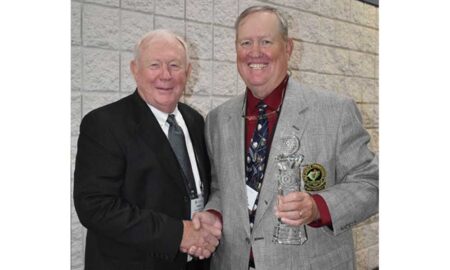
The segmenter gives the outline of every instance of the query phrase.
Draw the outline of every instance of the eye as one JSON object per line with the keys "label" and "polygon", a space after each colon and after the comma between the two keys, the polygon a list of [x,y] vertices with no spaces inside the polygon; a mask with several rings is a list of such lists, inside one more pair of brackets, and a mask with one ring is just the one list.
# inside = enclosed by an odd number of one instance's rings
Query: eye
{"label": "eye", "polygon": [[265,39],[263,40],[261,40],[261,46],[267,46],[273,43],[272,42],[272,41]]}
{"label": "eye", "polygon": [[240,46],[246,48],[251,46],[251,41],[247,40],[243,40],[239,42]]}
{"label": "eye", "polygon": [[150,69],[159,69],[160,68],[160,64],[156,62],[152,63],[150,63],[149,66]]}
{"label": "eye", "polygon": [[181,69],[181,64],[177,63],[171,63],[170,62],[169,67],[174,70],[178,70]]}

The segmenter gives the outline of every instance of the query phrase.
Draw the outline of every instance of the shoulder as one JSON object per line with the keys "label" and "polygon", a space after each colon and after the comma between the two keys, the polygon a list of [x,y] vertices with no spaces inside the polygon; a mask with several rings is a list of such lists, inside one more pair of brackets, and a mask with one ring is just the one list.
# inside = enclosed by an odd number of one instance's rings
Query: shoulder
{"label": "shoulder", "polygon": [[195,121],[199,121],[203,122],[204,120],[204,118],[201,113],[189,105],[185,104],[186,103],[179,102],[178,104],[178,108],[183,115],[183,117],[187,116],[190,118],[194,119]]}
{"label": "shoulder", "polygon": [[295,80],[290,80],[288,86],[289,91],[286,95],[294,99],[304,103],[309,108],[324,112],[330,112],[334,113],[341,110],[346,107],[355,105],[355,101],[350,97],[341,94],[331,89],[326,89],[315,86],[308,85],[304,85]]}
{"label": "shoulder", "polygon": [[235,96],[231,98],[219,105],[213,109],[208,113],[207,118],[222,116],[227,115],[231,113],[241,113],[243,107],[244,101],[244,96],[242,93],[241,95]]}
{"label": "shoulder", "polygon": [[133,110],[135,99],[135,93],[127,96],[109,104],[102,106],[91,111],[84,116],[81,123],[81,127],[88,125],[104,126],[113,124],[119,124],[120,122],[124,122],[129,121],[129,117],[133,114]]}

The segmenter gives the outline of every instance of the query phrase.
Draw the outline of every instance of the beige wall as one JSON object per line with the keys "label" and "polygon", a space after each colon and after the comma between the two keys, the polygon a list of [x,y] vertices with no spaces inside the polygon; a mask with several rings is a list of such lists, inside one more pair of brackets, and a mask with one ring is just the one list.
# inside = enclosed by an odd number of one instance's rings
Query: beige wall
{"label": "beige wall", "polygon": [[[362,112],[364,124],[372,136],[371,148],[378,153],[378,8],[355,0],[281,0],[275,1],[223,0],[79,0],[72,2],[71,29],[72,59],[72,129],[72,168],[73,172],[79,126],[82,117],[92,109],[116,100],[131,93],[136,87],[128,69],[134,43],[141,35],[154,28],[170,28],[186,38],[191,47],[194,70],[184,100],[205,115],[213,108],[230,98],[243,92],[245,88],[235,68],[234,33],[233,24],[236,17],[244,9],[253,4],[265,4],[275,6],[289,16],[290,36],[294,38],[295,48],[290,64],[293,76],[302,82],[335,91],[354,98]],[[358,270],[371,269],[378,265],[378,215],[354,227],[354,239],[356,246]],[[83,269],[85,230],[80,224],[72,207],[72,269]]]}

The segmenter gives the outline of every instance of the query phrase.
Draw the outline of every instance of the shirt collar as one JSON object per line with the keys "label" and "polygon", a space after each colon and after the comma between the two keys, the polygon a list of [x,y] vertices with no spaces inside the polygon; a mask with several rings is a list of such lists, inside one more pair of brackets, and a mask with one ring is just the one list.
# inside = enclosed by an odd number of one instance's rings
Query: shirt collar
{"label": "shirt collar", "polygon": [[[262,100],[268,106],[265,112],[270,112],[275,111],[279,108],[283,98],[283,93],[286,88],[289,77],[287,74],[283,80],[267,97]],[[247,105],[246,106],[246,115],[258,115],[258,110],[257,105],[261,100],[255,97],[251,91],[247,87],[246,92]]]}
{"label": "shirt collar", "polygon": [[[163,112],[159,110],[155,107],[147,103],[147,104],[151,110],[159,124],[162,128],[167,122],[167,120],[169,113]],[[178,123],[178,117],[180,113],[178,109],[178,106],[176,106],[173,112],[169,114],[174,114],[177,121]]]}

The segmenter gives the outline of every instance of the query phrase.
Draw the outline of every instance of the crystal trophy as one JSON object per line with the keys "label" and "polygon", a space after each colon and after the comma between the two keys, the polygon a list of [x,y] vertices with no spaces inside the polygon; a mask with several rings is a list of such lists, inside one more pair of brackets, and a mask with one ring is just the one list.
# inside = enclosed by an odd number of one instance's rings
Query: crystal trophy
{"label": "crystal trophy", "polygon": [[[278,185],[278,195],[286,195],[292,192],[303,191],[303,185],[302,180],[300,177],[300,166],[303,160],[303,155],[297,153],[300,147],[300,141],[298,137],[294,136],[289,136],[282,139],[282,150],[280,155],[277,155],[275,159],[277,163],[278,171],[277,179]],[[278,244],[301,245],[307,240],[305,225],[297,226],[293,226],[282,223],[279,218],[275,226],[273,236],[273,242]]]}

